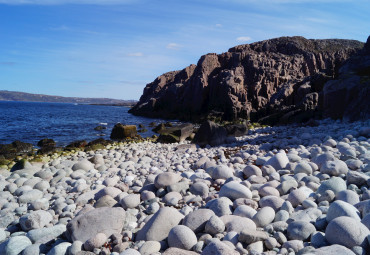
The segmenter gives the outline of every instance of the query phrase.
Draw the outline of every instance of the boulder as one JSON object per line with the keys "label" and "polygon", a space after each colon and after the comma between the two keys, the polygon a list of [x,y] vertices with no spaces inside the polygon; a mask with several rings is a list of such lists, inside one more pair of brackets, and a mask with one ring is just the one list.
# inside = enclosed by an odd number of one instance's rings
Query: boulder
{"label": "boulder", "polygon": [[135,125],[122,125],[121,123],[117,123],[113,128],[111,133],[110,138],[114,140],[121,140],[127,138],[132,138],[136,136],[137,136],[137,130]]}
{"label": "boulder", "polygon": [[220,126],[215,123],[211,121],[207,121],[203,123],[202,123],[193,140],[193,142],[201,146],[205,146],[208,145],[213,146],[217,146],[224,143],[226,141],[227,133],[226,129],[224,127]]}
{"label": "boulder", "polygon": [[170,231],[174,226],[177,226],[184,217],[184,216],[175,209],[170,207],[165,207],[158,210],[150,219],[144,226],[141,230],[138,231],[135,241],[139,241],[143,240],[146,241],[162,241],[167,238]]}
{"label": "boulder", "polygon": [[163,143],[169,143],[182,142],[186,139],[192,135],[194,129],[194,125],[189,123],[185,123],[187,124],[183,124],[176,126],[164,129],[163,129],[157,132],[161,133],[157,141]]}
{"label": "boulder", "polygon": [[355,246],[359,246],[366,245],[367,241],[367,237],[370,233],[370,230],[358,220],[346,216],[342,216],[336,218],[331,221],[326,228],[325,232],[325,236],[327,240],[330,244],[337,244],[342,245],[350,249]]}
{"label": "boulder", "polygon": [[[118,207],[114,208],[103,207],[101,208],[97,208],[84,213],[77,216],[70,221],[67,226],[67,232],[70,240],[74,241],[78,240],[84,242],[93,237],[98,233],[103,233],[109,236],[115,233],[120,234],[124,225],[125,215],[124,209]],[[93,222],[95,224],[90,224]]]}
{"label": "boulder", "polygon": [[193,246],[197,243],[197,238],[193,231],[189,228],[183,225],[180,225],[173,227],[170,231],[168,235],[168,244],[169,246],[186,250],[191,250]]}

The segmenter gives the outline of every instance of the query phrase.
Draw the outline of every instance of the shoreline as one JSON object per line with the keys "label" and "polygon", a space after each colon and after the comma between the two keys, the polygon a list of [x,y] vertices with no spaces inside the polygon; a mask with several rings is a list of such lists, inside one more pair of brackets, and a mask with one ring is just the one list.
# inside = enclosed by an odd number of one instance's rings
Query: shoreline
{"label": "shoreline", "polygon": [[[342,226],[341,218],[351,223],[354,228],[363,230],[360,239],[366,242],[366,236],[370,234],[368,217],[363,206],[370,203],[370,120],[349,123],[322,119],[317,127],[305,127],[293,125],[259,128],[249,131],[246,136],[228,139],[228,143],[219,146],[202,148],[187,141],[179,143],[164,144],[145,141],[138,143],[118,143],[93,151],[72,151],[68,154],[51,156],[46,163],[36,163],[16,171],[0,170],[0,183],[7,201],[2,201],[0,213],[9,215],[1,221],[0,237],[5,235],[0,244],[0,253],[7,249],[16,249],[13,242],[21,240],[25,250],[37,249],[45,254],[51,250],[93,251],[97,254],[146,254],[146,250],[154,254],[177,254],[182,251],[186,254],[209,254],[222,251],[231,254],[242,254],[253,250],[261,254],[286,254],[306,250],[307,254],[334,249],[339,253],[357,249],[366,252],[368,248],[357,242],[358,236]],[[336,233],[330,232],[335,225],[352,241],[351,246]],[[74,223],[87,217],[94,217],[94,227],[90,224],[79,226]],[[41,221],[36,219],[39,214],[44,216]],[[334,187],[330,186],[330,182],[338,182]],[[49,233],[47,239],[42,239],[45,233]],[[339,214],[332,214],[335,207]]]}

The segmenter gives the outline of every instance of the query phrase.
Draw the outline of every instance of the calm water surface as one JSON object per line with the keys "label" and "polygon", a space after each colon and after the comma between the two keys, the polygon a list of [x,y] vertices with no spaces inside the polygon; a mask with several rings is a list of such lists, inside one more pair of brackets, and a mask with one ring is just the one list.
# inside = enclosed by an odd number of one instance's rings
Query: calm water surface
{"label": "calm water surface", "polygon": [[[90,141],[102,137],[109,140],[110,133],[114,125],[119,122],[123,124],[131,124],[135,125],[144,124],[149,131],[141,134],[144,137],[150,136],[154,134],[148,126],[149,122],[164,122],[163,120],[134,116],[128,113],[129,108],[125,107],[85,105],[78,105],[62,103],[15,102],[0,101],[0,144],[10,143],[16,140],[18,140],[36,145],[38,141],[44,138],[51,138],[55,140],[59,146],[64,146],[73,141],[80,140],[85,140]],[[106,124],[107,129],[102,131],[96,131],[93,129],[102,123]]]}

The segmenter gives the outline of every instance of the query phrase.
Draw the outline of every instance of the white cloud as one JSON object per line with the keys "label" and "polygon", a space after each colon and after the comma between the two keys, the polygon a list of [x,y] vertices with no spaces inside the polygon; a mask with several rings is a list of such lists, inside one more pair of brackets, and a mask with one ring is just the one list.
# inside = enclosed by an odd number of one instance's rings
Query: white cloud
{"label": "white cloud", "polygon": [[167,44],[166,48],[169,49],[173,50],[177,50],[182,47],[182,46],[176,43],[170,43],[168,44]]}
{"label": "white cloud", "polygon": [[222,24],[216,24],[215,26],[219,28],[223,27],[222,26]]}
{"label": "white cloud", "polygon": [[53,5],[74,4],[83,4],[102,5],[126,4],[129,3],[136,1],[134,0],[0,0],[0,4],[19,5]]}
{"label": "white cloud", "polygon": [[251,37],[246,36],[242,36],[235,39],[238,41],[245,42],[247,41],[250,41],[251,39]]}
{"label": "white cloud", "polygon": [[145,55],[141,52],[135,52],[133,53],[128,53],[127,56],[134,57],[141,57]]}

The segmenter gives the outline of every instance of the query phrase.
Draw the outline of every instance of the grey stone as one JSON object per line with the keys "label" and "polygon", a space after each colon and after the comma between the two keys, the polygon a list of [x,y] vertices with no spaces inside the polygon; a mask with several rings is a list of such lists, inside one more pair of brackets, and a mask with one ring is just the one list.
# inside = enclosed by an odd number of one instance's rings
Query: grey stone
{"label": "grey stone", "polygon": [[240,205],[234,210],[233,215],[244,217],[251,218],[257,213],[257,211],[251,207],[247,205]]}
{"label": "grey stone", "polygon": [[165,172],[157,175],[154,181],[155,186],[157,189],[164,188],[170,185],[177,183],[181,180],[182,177],[179,174],[170,172]]}
{"label": "grey stone", "polygon": [[197,243],[197,238],[195,234],[191,229],[186,226],[182,225],[179,225],[172,228],[168,235],[168,244],[170,247],[174,247],[187,250],[191,250],[193,246]]}
{"label": "grey stone", "polygon": [[366,237],[370,234],[370,230],[364,225],[359,221],[350,217],[345,216],[341,216],[334,219],[330,221],[325,231],[325,235],[327,240],[330,244],[337,244],[345,246],[350,249],[355,246],[359,246],[363,245],[367,242]]}
{"label": "grey stone", "polygon": [[37,190],[30,190],[25,192],[20,196],[18,198],[18,202],[21,203],[29,203],[33,201],[35,201],[42,198],[43,196],[43,192],[39,190],[35,189]]}
{"label": "grey stone", "polygon": [[167,238],[168,234],[172,228],[180,223],[184,216],[175,209],[169,207],[165,207],[158,210],[149,220],[140,231],[139,230],[136,237],[136,241],[144,240],[145,241],[161,241]]}
{"label": "grey stone", "polygon": [[253,165],[250,165],[246,166],[243,170],[243,172],[246,176],[248,178],[251,176],[255,175],[258,176],[262,176],[262,170],[257,166]]}
{"label": "grey stone", "polygon": [[23,216],[19,219],[19,222],[21,226],[24,231],[28,231],[32,229],[37,229],[42,228],[52,221],[53,217],[50,213],[46,211],[39,210],[37,211],[33,211],[27,215]]}
{"label": "grey stone", "polygon": [[328,210],[326,218],[328,222],[329,222],[334,219],[341,216],[347,216],[359,221],[361,220],[360,216],[360,212],[352,205],[346,202],[339,200],[335,201],[330,205],[330,206]]}
{"label": "grey stone", "polygon": [[159,252],[161,248],[161,246],[160,242],[156,241],[146,241],[139,249],[139,253],[140,251],[141,255],[148,255]]}
{"label": "grey stone", "polygon": [[232,214],[231,208],[232,208],[233,203],[229,198],[225,197],[221,197],[221,198],[214,199],[210,201],[206,204],[206,207],[213,211],[217,216],[229,215]]}
{"label": "grey stone", "polygon": [[30,231],[27,233],[27,237],[34,243],[38,242],[40,240],[46,241],[47,240],[52,240],[58,237],[63,234],[66,230],[66,225],[60,224],[47,228],[35,229]]}
{"label": "grey stone", "polygon": [[314,233],[316,230],[314,225],[308,222],[304,221],[294,221],[290,223],[289,224],[287,230],[288,238],[291,240],[301,240],[303,241],[308,239],[312,233]]}
{"label": "grey stone", "polygon": [[15,237],[11,237],[7,242],[5,250],[5,254],[8,255],[17,255],[21,253],[24,249],[32,244],[31,240],[25,236],[13,236]]}
{"label": "grey stone", "polygon": [[208,209],[199,209],[190,213],[186,216],[185,217],[182,224],[190,228],[193,232],[197,233],[202,232],[205,228],[207,222],[211,217],[215,215],[215,214],[212,210]]}
{"label": "grey stone", "polygon": [[354,205],[360,202],[359,197],[357,193],[351,190],[343,190],[345,191],[341,191],[336,194],[336,199],[339,200],[346,202],[352,205]]}
{"label": "grey stone", "polygon": [[226,229],[227,232],[233,231],[234,232],[240,233],[242,230],[246,229],[250,229],[255,230],[256,228],[256,224],[250,219],[238,216],[232,215],[226,215],[219,218],[224,222]]}
{"label": "grey stone", "polygon": [[217,234],[218,233],[222,233],[225,229],[225,225],[221,219],[218,216],[214,215],[206,222],[205,228],[205,232],[210,234],[213,235]]}
{"label": "grey stone", "polygon": [[285,152],[279,152],[270,158],[264,165],[271,165],[275,169],[277,170],[284,169],[289,162],[289,160]]}
{"label": "grey stone", "polygon": [[275,217],[275,211],[272,207],[266,206],[257,211],[257,212],[253,217],[252,219],[258,227],[264,227],[272,222],[274,222],[273,221]]}
{"label": "grey stone", "polygon": [[73,165],[72,168],[73,171],[80,170],[88,171],[92,169],[94,169],[94,165],[89,161],[86,159],[83,160],[78,162]]}
{"label": "grey stone", "polygon": [[231,177],[233,177],[233,170],[227,166],[223,165],[219,165],[215,167],[210,174],[212,178],[212,179],[216,180],[217,179],[225,179],[225,180]]}
{"label": "grey stone", "polygon": [[139,251],[138,251],[134,249],[131,248],[127,249],[120,253],[119,255],[141,255]]}
{"label": "grey stone", "polygon": [[121,199],[120,202],[121,205],[125,210],[131,208],[136,208],[140,203],[140,194],[129,194]]}
{"label": "grey stone", "polygon": [[333,177],[325,181],[323,181],[316,192],[316,193],[320,194],[324,194],[326,190],[331,190],[336,194],[339,192],[347,189],[347,187],[346,183],[342,178],[338,177]]}
{"label": "grey stone", "polygon": [[245,186],[236,181],[230,181],[222,186],[220,190],[219,195],[221,197],[227,197],[233,200],[240,198],[245,198],[249,199],[252,198],[252,194],[250,190]]}
{"label": "grey stone", "polygon": [[269,236],[266,232],[257,230],[246,229],[246,230],[241,231],[239,237],[239,241],[243,242],[247,244],[250,244],[255,242],[262,241],[266,240]]}
{"label": "grey stone", "polygon": [[203,196],[207,196],[209,192],[209,187],[203,182],[196,182],[190,186],[190,192],[195,195]]}
{"label": "grey stone", "polygon": [[259,202],[260,207],[267,207],[265,206],[271,207],[276,211],[280,209],[280,208],[284,202],[284,199],[280,198],[281,197],[271,196],[266,196],[262,198],[261,198]]}
{"label": "grey stone", "polygon": [[217,240],[214,240],[207,245],[202,252],[201,255],[239,255],[239,252],[232,248],[228,245],[216,239]]}
{"label": "grey stone", "polygon": [[[93,237],[98,233],[103,233],[109,236],[115,233],[121,233],[124,223],[125,217],[125,213],[124,209],[118,207],[114,208],[103,207],[101,208],[93,209],[74,218],[68,223],[67,227],[67,231],[71,240],[73,241],[78,240],[84,242],[89,239]],[[92,221],[95,224],[91,224]]]}

